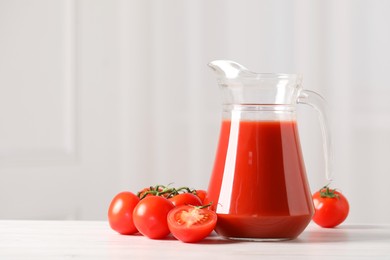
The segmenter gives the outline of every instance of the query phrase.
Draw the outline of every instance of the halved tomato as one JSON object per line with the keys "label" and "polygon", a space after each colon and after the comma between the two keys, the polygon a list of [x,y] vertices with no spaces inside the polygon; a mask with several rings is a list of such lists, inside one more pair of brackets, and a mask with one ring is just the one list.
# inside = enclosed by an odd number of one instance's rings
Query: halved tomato
{"label": "halved tomato", "polygon": [[206,208],[199,207],[188,205],[183,205],[173,208],[168,214],[167,221],[168,219],[168,226],[170,230],[174,237],[184,242],[189,243],[197,242],[205,238],[212,232],[215,227],[217,221],[217,217],[216,213]]}

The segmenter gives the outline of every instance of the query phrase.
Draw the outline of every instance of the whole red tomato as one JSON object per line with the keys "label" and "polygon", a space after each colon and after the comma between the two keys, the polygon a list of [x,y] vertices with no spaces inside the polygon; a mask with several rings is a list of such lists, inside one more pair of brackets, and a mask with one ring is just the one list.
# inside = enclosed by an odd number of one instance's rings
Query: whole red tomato
{"label": "whole red tomato", "polygon": [[200,199],[203,204],[205,202],[205,200],[207,193],[205,190],[199,190],[201,189],[195,191],[195,195],[197,195]]}
{"label": "whole red tomato", "polygon": [[167,199],[163,197],[157,196],[147,196],[140,201],[134,209],[133,214],[133,219],[135,226],[141,234],[148,237],[152,239],[160,239],[166,237],[170,232],[167,222],[167,216],[169,211],[174,208],[173,203]]}
{"label": "whole red tomato", "polygon": [[133,222],[133,211],[140,199],[134,194],[130,192],[121,192],[116,195],[111,202],[108,211],[108,217],[109,223],[112,229],[118,232],[118,233],[127,235],[136,233],[137,230]]}
{"label": "whole red tomato", "polygon": [[160,185],[156,185],[158,186],[154,186],[146,187],[141,190],[137,193],[137,195],[141,200],[146,197],[151,196],[161,196],[167,198],[168,195],[169,197],[169,189],[164,186]]}
{"label": "whole red tomato", "polygon": [[191,193],[182,193],[177,195],[176,195],[173,197],[168,199],[174,204],[174,206],[188,205],[199,206],[203,205],[202,204],[202,202],[199,197]]}
{"label": "whole red tomato", "polygon": [[182,205],[171,210],[168,215],[168,222],[169,228],[172,233],[174,237],[184,242],[190,243],[197,242],[205,238],[212,232],[215,227],[217,220],[217,216],[215,212],[205,208],[201,208],[193,206],[187,205]]}
{"label": "whole red tomato", "polygon": [[315,209],[315,212],[313,217],[313,221],[320,226],[326,228],[331,228],[336,226],[340,224],[347,218],[349,211],[349,205],[348,201],[344,195],[337,191],[326,186],[319,191],[318,191],[313,194],[313,201]]}

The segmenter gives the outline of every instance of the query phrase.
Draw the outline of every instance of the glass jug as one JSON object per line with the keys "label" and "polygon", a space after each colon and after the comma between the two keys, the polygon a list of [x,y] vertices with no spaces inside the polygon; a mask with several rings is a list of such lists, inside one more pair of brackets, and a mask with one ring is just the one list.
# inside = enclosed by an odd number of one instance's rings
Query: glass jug
{"label": "glass jug", "polygon": [[316,109],[319,113],[322,132],[324,139],[324,150],[327,180],[330,179],[330,140],[324,111],[325,101],[315,92],[302,89],[299,76],[292,74],[265,74],[251,72],[241,65],[232,61],[218,60],[209,64],[216,74],[218,83],[221,87],[223,104],[222,121],[219,140],[212,174],[209,183],[207,201],[212,203],[211,208],[218,214],[218,221],[215,230],[221,236],[232,239],[253,240],[282,240],[296,238],[308,225],[314,213],[311,195],[306,175],[299,138],[296,117],[296,105],[301,103],[310,105]]}

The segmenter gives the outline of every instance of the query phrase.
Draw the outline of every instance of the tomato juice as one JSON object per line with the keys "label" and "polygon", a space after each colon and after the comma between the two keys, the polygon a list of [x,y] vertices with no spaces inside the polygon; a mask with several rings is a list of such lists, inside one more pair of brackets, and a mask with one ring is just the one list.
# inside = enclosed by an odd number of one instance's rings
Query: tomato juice
{"label": "tomato juice", "polygon": [[289,239],[297,237],[307,226],[313,216],[313,207],[302,155],[298,133],[297,125],[295,120],[268,121],[254,121],[226,120],[222,121],[219,143],[214,166],[208,189],[207,201],[213,202],[212,209],[216,211],[218,218],[216,232],[225,237],[247,239]]}

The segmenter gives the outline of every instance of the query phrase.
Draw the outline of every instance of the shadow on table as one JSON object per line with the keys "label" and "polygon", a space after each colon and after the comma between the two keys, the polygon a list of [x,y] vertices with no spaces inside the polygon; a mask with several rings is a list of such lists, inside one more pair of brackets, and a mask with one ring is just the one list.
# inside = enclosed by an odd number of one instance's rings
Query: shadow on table
{"label": "shadow on table", "polygon": [[[328,228],[313,227],[307,230],[303,233],[297,239],[285,241],[277,242],[264,242],[267,243],[327,243],[350,242],[366,242],[368,241],[373,242],[390,241],[390,226],[368,225],[346,225],[344,226],[327,229]],[[233,240],[228,239],[224,239],[220,237],[214,232],[210,236],[196,244],[211,244],[209,245],[218,244],[228,244],[245,243],[245,241]],[[170,239],[174,239],[173,237]]]}
{"label": "shadow on table", "polygon": [[390,228],[382,226],[374,225],[350,225],[330,229],[322,228],[317,228],[308,230],[301,234],[301,236],[294,240],[288,241],[288,243],[325,243],[329,242],[333,243],[342,242],[364,242],[371,241],[369,242],[378,241],[390,241]]}

